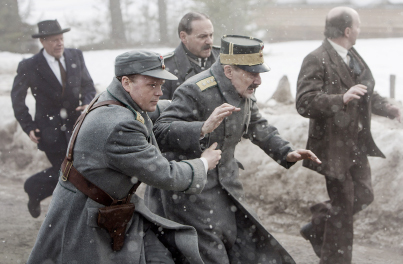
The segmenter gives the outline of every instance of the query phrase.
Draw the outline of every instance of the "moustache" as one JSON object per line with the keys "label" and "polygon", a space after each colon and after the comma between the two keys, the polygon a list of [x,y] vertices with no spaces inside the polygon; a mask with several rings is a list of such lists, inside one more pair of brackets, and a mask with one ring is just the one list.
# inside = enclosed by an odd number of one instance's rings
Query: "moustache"
{"label": "moustache", "polygon": [[258,88],[259,85],[253,84],[249,86],[248,89],[254,89]]}
{"label": "moustache", "polygon": [[205,50],[212,49],[212,45],[206,45],[202,47],[202,50]]}

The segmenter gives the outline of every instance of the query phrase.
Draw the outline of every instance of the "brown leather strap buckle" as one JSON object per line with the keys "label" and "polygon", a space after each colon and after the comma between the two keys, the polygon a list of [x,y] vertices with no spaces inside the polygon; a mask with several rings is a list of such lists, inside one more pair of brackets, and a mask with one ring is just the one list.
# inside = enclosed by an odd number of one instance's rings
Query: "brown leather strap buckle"
{"label": "brown leather strap buckle", "polygon": [[[67,162],[66,166],[62,174],[62,179],[63,181],[67,181],[68,179],[69,174],[72,166],[72,162],[68,161]],[[67,173],[66,175],[66,170],[68,170]]]}

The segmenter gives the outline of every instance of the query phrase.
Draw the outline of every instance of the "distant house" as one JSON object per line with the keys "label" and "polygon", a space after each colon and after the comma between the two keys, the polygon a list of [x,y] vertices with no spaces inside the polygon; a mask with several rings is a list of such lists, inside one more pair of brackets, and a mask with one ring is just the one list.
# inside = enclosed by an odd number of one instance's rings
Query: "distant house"
{"label": "distant house", "polygon": [[263,4],[254,14],[254,27],[258,30],[260,38],[266,42],[275,42],[295,40],[304,40],[323,39],[324,23],[326,15],[331,8],[341,5],[350,6],[354,8],[359,12],[361,19],[361,38],[378,38],[403,37],[403,0],[338,0],[278,0],[273,3]]}

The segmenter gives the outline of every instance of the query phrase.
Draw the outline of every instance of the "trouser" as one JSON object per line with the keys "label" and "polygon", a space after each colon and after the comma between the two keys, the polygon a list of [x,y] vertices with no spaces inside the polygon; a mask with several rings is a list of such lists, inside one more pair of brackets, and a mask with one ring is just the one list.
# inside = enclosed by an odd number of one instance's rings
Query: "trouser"
{"label": "trouser", "polygon": [[30,199],[38,200],[39,202],[52,195],[54,189],[58,181],[59,171],[62,163],[66,155],[66,150],[56,152],[44,151],[47,157],[52,166],[46,169],[31,176],[25,181],[24,188]]}
{"label": "trouser", "polygon": [[345,179],[340,180],[326,176],[326,184],[327,190],[330,200],[322,203],[317,204],[311,207],[312,216],[313,232],[319,237],[323,239],[321,250],[320,264],[351,264],[353,243],[353,215],[367,207],[374,199],[371,181],[371,173],[368,158],[365,156],[357,160],[357,164],[351,166],[345,175]]}

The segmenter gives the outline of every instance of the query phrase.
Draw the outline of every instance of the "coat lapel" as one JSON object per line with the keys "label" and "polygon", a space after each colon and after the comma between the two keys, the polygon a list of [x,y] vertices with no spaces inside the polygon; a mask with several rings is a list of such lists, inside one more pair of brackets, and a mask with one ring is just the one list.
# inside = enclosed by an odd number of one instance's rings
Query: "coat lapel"
{"label": "coat lapel", "polygon": [[351,87],[355,85],[355,82],[349,71],[348,67],[346,64],[337,52],[331,45],[327,39],[325,39],[323,43],[323,45],[325,49],[329,55],[331,62],[331,67],[339,74],[337,75],[341,77],[341,80],[347,87]]}
{"label": "coat lapel", "polygon": [[62,86],[56,77],[46,60],[43,54],[43,49],[41,49],[40,53],[39,51],[37,70],[38,74],[40,74],[46,82],[48,82],[52,91],[50,94],[55,95],[55,97],[60,98],[62,90]]}
{"label": "coat lapel", "polygon": [[70,87],[71,81],[68,81],[74,79],[74,76],[79,76],[79,74],[78,72],[80,68],[77,64],[79,62],[75,61],[75,57],[73,56],[72,55],[71,51],[65,49],[64,55],[66,67],[66,89],[68,89]]}
{"label": "coat lapel", "polygon": [[370,70],[368,66],[359,54],[354,48],[351,48],[351,52],[359,64],[361,69],[361,73],[358,77],[357,79],[358,83],[362,84],[366,86],[367,86],[367,95],[369,96],[365,96],[366,101],[368,101],[370,97],[373,93],[374,91],[375,81]]}
{"label": "coat lapel", "polygon": [[175,52],[175,57],[176,63],[178,66],[179,73],[183,73],[184,75],[184,80],[186,80],[191,77],[195,75],[195,73],[185,52],[185,51],[182,46],[183,45],[182,43],[175,49],[174,54]]}

